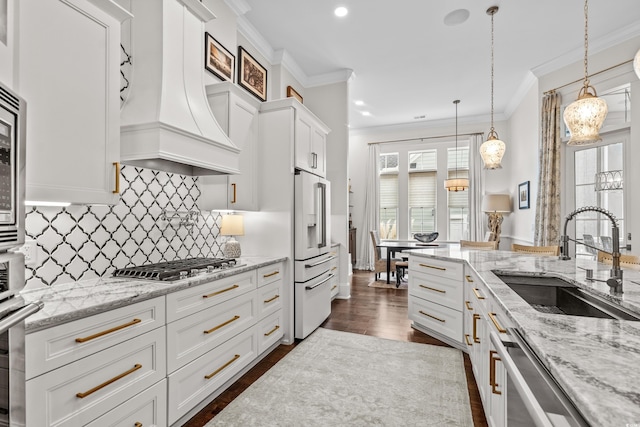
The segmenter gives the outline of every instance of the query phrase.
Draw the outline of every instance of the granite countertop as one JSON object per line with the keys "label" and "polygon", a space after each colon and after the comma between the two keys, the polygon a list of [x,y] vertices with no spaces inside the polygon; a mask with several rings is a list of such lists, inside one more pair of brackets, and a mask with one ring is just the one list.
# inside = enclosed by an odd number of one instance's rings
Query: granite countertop
{"label": "granite countertop", "polygon": [[42,301],[44,305],[43,309],[25,320],[25,331],[28,333],[131,304],[234,275],[286,260],[286,257],[242,257],[238,262],[239,266],[172,282],[159,282],[148,280],[135,280],[123,278],[103,277],[33,289],[22,290],[21,294],[27,303]]}
{"label": "granite countertop", "polygon": [[640,314],[640,271],[624,269],[623,296],[612,296],[606,283],[585,281],[585,268],[593,269],[594,278],[604,280],[609,277],[610,266],[587,259],[560,260],[556,257],[527,255],[504,251],[484,251],[461,249],[457,244],[446,248],[434,249],[410,250],[409,254],[466,263],[475,271],[530,345],[588,422],[594,426],[613,426],[640,425],[640,321],[627,321],[541,313],[534,309],[495,275],[492,271],[560,277],[567,280],[586,290],[615,302],[635,312]]}

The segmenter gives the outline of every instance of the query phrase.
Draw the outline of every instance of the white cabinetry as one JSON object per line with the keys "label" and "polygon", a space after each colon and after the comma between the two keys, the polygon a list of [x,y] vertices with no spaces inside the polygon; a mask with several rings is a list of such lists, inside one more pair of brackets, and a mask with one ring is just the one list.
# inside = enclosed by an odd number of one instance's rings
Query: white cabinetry
{"label": "white cabinetry", "polygon": [[[166,358],[164,304],[164,296],[112,311],[114,319],[101,315],[93,316],[26,335],[26,370],[27,426],[70,426],[85,425],[95,420],[94,425],[106,425],[96,419],[139,395],[149,388],[155,386],[145,397],[160,403],[162,397],[153,398],[148,395],[163,396],[166,392],[163,381],[166,375]],[[165,417],[157,412],[144,415],[162,421]],[[164,407],[156,403],[153,407],[155,411],[165,411]],[[131,319],[121,324],[122,318]]]}
{"label": "white cabinetry", "polygon": [[284,333],[283,300],[283,282],[284,268],[283,264],[279,263],[271,266],[263,267],[258,270],[258,313],[259,317],[258,332],[258,350],[261,355],[264,352],[274,344],[280,341]]}
{"label": "white cabinetry", "polygon": [[330,282],[330,290],[331,298],[333,299],[339,294],[340,288],[340,272],[339,268],[340,256],[340,246],[336,244],[331,247],[329,254],[335,258],[330,261],[329,267],[329,271],[333,276]]}
{"label": "white cabinetry", "polygon": [[28,108],[27,134],[28,138],[26,188],[26,199],[33,201],[61,201],[82,204],[96,203],[111,204],[117,201],[120,149],[119,89],[120,85],[120,23],[131,15],[111,0],[19,0],[19,65],[18,92],[27,100]]}
{"label": "white cabinetry", "polygon": [[203,210],[236,210],[259,211],[259,201],[256,181],[258,176],[258,158],[257,153],[259,101],[232,83],[225,82],[207,86],[206,91],[210,107],[219,124],[235,145],[241,150],[239,158],[240,175],[214,175],[201,177],[202,187],[202,194],[199,200],[199,207]]}
{"label": "white cabinetry", "polygon": [[[286,127],[290,130],[289,136],[293,149],[294,156],[293,163],[294,167],[326,178],[326,137],[330,131],[328,127],[302,104],[292,98],[279,100],[263,103],[260,108],[261,113],[268,115],[274,120],[281,120],[277,125],[272,122],[273,126]],[[287,111],[289,114],[279,115],[268,114],[275,111]]]}
{"label": "white cabinetry", "polygon": [[463,315],[462,310],[463,288],[462,280],[463,276],[463,264],[444,260],[411,256],[409,262],[409,298],[408,302],[409,318],[414,321],[414,326],[424,329],[429,333],[446,342],[459,348],[463,347]]}

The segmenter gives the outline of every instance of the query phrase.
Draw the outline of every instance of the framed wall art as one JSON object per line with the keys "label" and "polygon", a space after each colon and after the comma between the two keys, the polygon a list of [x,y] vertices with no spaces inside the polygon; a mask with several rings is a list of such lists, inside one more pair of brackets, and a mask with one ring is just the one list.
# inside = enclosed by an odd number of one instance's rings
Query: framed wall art
{"label": "framed wall art", "polygon": [[530,181],[526,181],[518,185],[518,191],[519,209],[530,209]]}
{"label": "framed wall art", "polygon": [[207,32],[205,32],[205,69],[224,81],[229,81],[233,83],[235,72],[235,56],[232,54],[225,48],[212,36]]}
{"label": "framed wall art", "polygon": [[241,46],[238,47],[238,84],[242,87],[262,101],[267,101],[267,70]]}
{"label": "framed wall art", "polygon": [[301,103],[303,103],[303,97],[291,86],[287,86],[287,93],[286,91],[287,97],[292,97],[296,99]]}

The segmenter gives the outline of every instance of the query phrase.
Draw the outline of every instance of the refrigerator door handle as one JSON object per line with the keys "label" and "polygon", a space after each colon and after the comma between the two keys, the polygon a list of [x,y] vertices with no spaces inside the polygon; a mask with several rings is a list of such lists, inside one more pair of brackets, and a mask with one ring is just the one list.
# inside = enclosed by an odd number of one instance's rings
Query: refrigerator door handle
{"label": "refrigerator door handle", "polygon": [[317,234],[318,248],[322,248],[326,246],[326,220],[327,222],[326,214],[326,185],[323,183],[318,183],[317,186],[316,209],[317,209],[316,216],[318,220]]}

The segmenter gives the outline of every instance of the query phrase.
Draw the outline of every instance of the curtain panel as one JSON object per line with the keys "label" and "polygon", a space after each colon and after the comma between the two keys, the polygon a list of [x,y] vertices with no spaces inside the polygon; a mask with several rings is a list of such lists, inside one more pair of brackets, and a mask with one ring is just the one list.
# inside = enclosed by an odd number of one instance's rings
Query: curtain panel
{"label": "curtain panel", "polygon": [[364,217],[362,223],[364,229],[359,234],[358,251],[361,255],[357,261],[355,268],[365,270],[374,270],[375,266],[375,257],[373,244],[371,240],[370,231],[374,230],[378,232],[379,224],[379,213],[378,206],[379,190],[378,183],[380,156],[379,144],[371,144],[369,147],[369,157],[366,170],[366,181],[365,202]]}
{"label": "curtain panel", "polygon": [[541,145],[539,155],[538,193],[536,203],[535,231],[534,240],[536,246],[559,245],[561,218],[560,194],[561,188],[560,176],[561,160],[561,97],[559,93],[552,92],[543,97],[541,120]]}
{"label": "curtain panel", "polygon": [[481,210],[482,199],[484,192],[484,172],[482,160],[479,153],[480,147],[483,141],[483,133],[471,135],[469,146],[470,145],[469,161],[470,189],[469,209],[470,219],[470,233],[469,240],[480,241],[484,241],[484,214]]}

